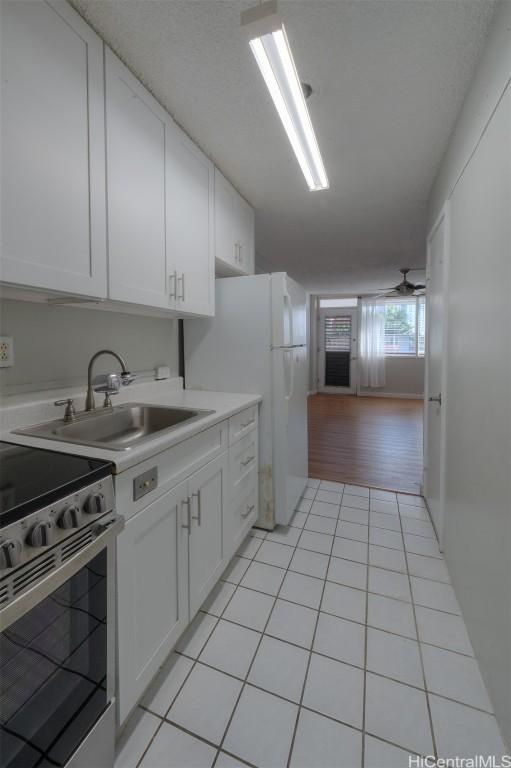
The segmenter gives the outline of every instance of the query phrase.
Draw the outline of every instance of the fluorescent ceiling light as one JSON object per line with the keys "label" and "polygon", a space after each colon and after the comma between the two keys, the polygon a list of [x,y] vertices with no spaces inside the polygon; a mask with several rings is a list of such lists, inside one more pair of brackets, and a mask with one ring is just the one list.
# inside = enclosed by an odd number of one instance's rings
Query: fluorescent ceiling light
{"label": "fluorescent ceiling light", "polygon": [[329,184],[297,71],[283,24],[277,14],[277,0],[271,0],[242,13],[241,19],[242,29],[247,36],[252,50],[306,180],[310,190],[314,191],[328,188]]}

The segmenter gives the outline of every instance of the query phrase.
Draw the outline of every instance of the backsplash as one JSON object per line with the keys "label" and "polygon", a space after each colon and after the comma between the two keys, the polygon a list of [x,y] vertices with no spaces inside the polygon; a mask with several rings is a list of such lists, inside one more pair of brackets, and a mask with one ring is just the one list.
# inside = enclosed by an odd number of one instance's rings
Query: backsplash
{"label": "backsplash", "polygon": [[[5,395],[82,385],[86,381],[88,360],[98,349],[111,348],[124,357],[130,372],[149,374],[156,365],[169,365],[171,378],[178,375],[178,320],[150,317],[78,307],[58,306],[9,299],[1,301],[0,335],[12,336],[14,345],[14,367],[0,369],[0,392]],[[115,360],[105,357],[98,360],[94,373],[116,371],[118,366]]]}

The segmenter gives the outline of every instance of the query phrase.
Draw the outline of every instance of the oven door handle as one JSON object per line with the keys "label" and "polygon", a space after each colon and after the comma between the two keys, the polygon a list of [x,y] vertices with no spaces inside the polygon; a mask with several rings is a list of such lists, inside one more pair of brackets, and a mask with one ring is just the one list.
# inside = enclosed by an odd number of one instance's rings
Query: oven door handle
{"label": "oven door handle", "polygon": [[85,547],[67,560],[63,565],[58,566],[30,588],[6,605],[0,612],[0,632],[5,630],[52,593],[79,571],[91,560],[113,541],[124,528],[124,518],[117,515],[104,524],[98,523],[98,532],[95,539]]}

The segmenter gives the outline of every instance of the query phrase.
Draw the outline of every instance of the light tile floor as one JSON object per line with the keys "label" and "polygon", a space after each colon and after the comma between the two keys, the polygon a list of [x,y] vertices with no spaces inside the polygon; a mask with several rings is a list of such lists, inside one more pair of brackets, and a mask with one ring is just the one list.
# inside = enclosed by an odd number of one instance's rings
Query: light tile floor
{"label": "light tile floor", "polygon": [[233,768],[244,765],[266,768],[408,768],[409,754],[445,757],[506,754],[452,586],[422,498],[312,479],[289,526],[270,533],[254,529],[149,689],[127,726],[118,747],[116,768]]}

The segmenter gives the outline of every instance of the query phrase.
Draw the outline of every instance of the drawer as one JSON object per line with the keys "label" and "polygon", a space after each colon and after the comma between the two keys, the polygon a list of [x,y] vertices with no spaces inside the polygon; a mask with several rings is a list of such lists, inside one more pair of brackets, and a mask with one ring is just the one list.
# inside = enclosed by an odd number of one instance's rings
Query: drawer
{"label": "drawer", "polygon": [[248,434],[229,448],[229,462],[231,483],[235,485],[246,475],[258,467],[258,431],[253,429]]}
{"label": "drawer", "polygon": [[229,420],[229,444],[231,445],[241,438],[251,430],[257,428],[258,424],[258,404],[242,411],[239,413],[233,415]]}
{"label": "drawer", "polygon": [[224,529],[229,539],[225,544],[225,551],[229,559],[233,556],[249,532],[256,520],[258,515],[258,498],[257,487],[255,487],[238,502],[231,502],[230,507],[230,519]]}
{"label": "drawer", "polygon": [[234,483],[231,486],[231,498],[234,503],[239,502],[239,500],[243,498],[253,489],[258,487],[258,473],[257,469],[254,465],[252,468]]}
{"label": "drawer", "polygon": [[[117,511],[128,519],[180,482],[192,475],[195,471],[228,449],[228,424],[226,420],[183,441],[126,471],[114,476]],[[156,480],[155,487],[135,501],[133,497],[134,481],[142,475],[150,480],[155,476]],[[150,471],[156,468],[156,472]]]}

